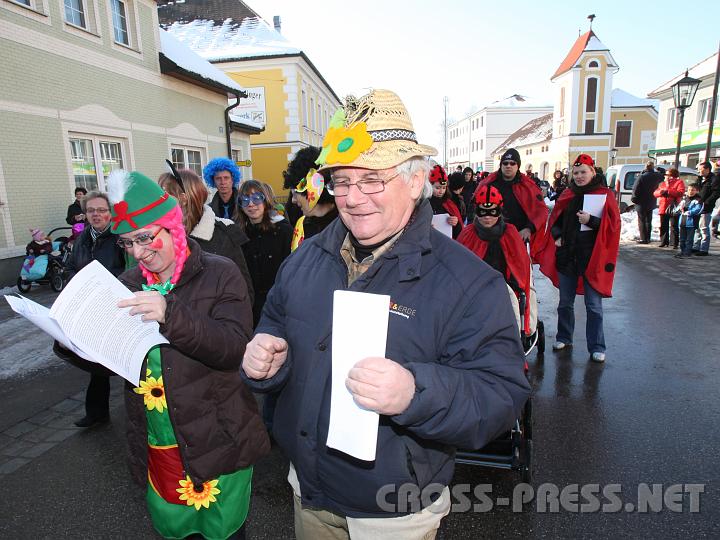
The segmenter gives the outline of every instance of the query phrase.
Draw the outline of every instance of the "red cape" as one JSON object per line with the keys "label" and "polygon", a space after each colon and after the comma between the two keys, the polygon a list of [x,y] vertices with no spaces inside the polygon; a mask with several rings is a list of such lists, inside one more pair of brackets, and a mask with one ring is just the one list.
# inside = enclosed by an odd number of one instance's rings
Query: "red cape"
{"label": "red cape", "polygon": [[[621,225],[618,207],[614,194],[607,187],[599,186],[589,194],[605,194],[606,198],[601,219],[601,223],[591,257],[585,272],[585,276],[592,286],[596,290],[604,297],[611,297],[618,253]],[[556,245],[551,233],[547,233],[537,256],[541,272],[549,278],[555,286],[560,286],[556,264]],[[549,232],[559,216],[567,207],[574,195],[571,189],[566,189],[558,199],[550,216],[547,229]],[[578,277],[577,294],[584,294],[583,285],[583,280]]]}
{"label": "red cape", "polygon": [[[525,293],[527,299],[524,316],[524,334],[530,334],[530,307],[529,303],[530,295],[530,274],[531,262],[524,242],[516,229],[512,224],[506,223],[506,229],[499,242],[507,264],[505,279],[509,281],[510,276],[514,277],[520,287]],[[466,226],[456,240],[469,249],[483,260],[488,247],[488,242],[482,239],[477,235],[474,224],[470,223]]]}
{"label": "red cape", "polygon": [[[530,244],[530,252],[533,262],[538,262],[537,255],[546,235],[546,226],[548,215],[548,207],[545,205],[540,188],[527,175],[520,173],[520,182],[512,184],[512,191],[526,215],[535,228],[535,232],[531,235]],[[485,185],[490,184],[496,180],[498,176],[497,170],[481,181],[478,187]]]}

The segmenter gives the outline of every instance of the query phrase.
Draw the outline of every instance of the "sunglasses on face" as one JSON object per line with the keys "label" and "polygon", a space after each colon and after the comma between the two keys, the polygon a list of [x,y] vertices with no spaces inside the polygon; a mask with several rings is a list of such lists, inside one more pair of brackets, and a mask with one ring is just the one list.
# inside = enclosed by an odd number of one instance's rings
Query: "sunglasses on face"
{"label": "sunglasses on face", "polygon": [[494,217],[498,217],[501,215],[501,211],[498,207],[487,209],[478,207],[476,211],[477,216],[482,217],[490,216]]}
{"label": "sunglasses on face", "polygon": [[502,164],[502,166],[515,166],[518,164],[514,161],[504,161],[500,164]]}
{"label": "sunglasses on face", "polygon": [[265,201],[265,195],[259,192],[255,192],[249,195],[242,195],[240,199],[240,204],[242,208],[248,207],[251,203],[255,205],[259,205]]}

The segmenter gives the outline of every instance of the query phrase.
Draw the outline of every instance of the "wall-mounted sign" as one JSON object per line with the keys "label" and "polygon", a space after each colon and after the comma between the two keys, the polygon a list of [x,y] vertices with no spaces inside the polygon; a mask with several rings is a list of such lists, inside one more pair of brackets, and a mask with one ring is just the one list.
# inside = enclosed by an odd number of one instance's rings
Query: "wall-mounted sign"
{"label": "wall-mounted sign", "polygon": [[249,160],[237,161],[235,162],[238,167],[250,167],[252,163],[252,161],[248,159]]}
{"label": "wall-mounted sign", "polygon": [[248,95],[248,98],[241,98],[237,106],[230,111],[232,115],[248,121],[254,124],[265,125],[266,121],[265,92],[265,87],[244,88]]}

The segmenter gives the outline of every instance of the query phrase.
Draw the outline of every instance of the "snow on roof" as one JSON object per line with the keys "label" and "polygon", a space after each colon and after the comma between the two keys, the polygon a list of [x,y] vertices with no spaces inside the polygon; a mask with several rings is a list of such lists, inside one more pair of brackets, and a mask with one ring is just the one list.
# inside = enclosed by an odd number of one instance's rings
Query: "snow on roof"
{"label": "snow on roof", "polygon": [[508,148],[515,148],[522,146],[530,145],[552,140],[552,131],[553,113],[549,113],[530,121],[513,133],[491,153],[495,154],[501,152]]}
{"label": "snow on roof", "polygon": [[159,29],[162,54],[181,68],[187,71],[198,75],[203,78],[233,90],[241,91],[244,89],[240,86],[222,71],[214,66],[208,61],[197,54],[186,45],[182,43],[174,36],[162,29]]}
{"label": "snow on roof", "polygon": [[[718,53],[716,52],[700,62],[689,68],[688,73],[689,76],[697,79],[701,79],[705,77],[713,76],[716,70]],[[666,90],[670,89],[671,86],[685,76],[684,71],[670,80],[661,85],[654,90],[648,93],[648,97],[653,97],[657,94]]]}
{"label": "snow on roof", "polygon": [[485,109],[526,107],[551,107],[551,105],[546,103],[540,102],[519,94],[515,94],[504,99],[496,101],[488,105]]}
{"label": "snow on roof", "polygon": [[590,37],[587,43],[584,50],[587,51],[602,51],[609,50],[597,37],[593,32]]}
{"label": "snow on roof", "polygon": [[653,107],[657,110],[659,110],[659,100],[639,98],[618,88],[612,89],[611,98],[611,107],[627,108],[628,107]]}
{"label": "snow on roof", "polygon": [[214,62],[242,58],[278,55],[296,55],[302,53],[301,49],[294,46],[282,35],[261,18],[257,17],[249,17],[238,23],[228,18],[221,24],[217,26],[213,20],[194,20],[190,22],[175,22],[166,29],[171,34],[205,59]]}

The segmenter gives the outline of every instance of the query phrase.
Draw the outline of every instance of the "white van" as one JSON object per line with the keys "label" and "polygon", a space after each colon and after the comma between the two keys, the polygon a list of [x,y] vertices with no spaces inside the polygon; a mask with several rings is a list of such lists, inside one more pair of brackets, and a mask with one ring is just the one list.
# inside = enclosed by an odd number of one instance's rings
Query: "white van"
{"label": "white van", "polygon": [[[607,183],[608,187],[614,191],[617,198],[618,190],[620,195],[618,201],[620,211],[624,212],[634,204],[631,202],[632,190],[635,182],[640,175],[645,169],[645,164],[626,164],[622,165],[615,165],[608,168],[606,172]],[[698,174],[696,170],[688,167],[679,167],[680,177],[686,185],[693,183],[697,183]],[[658,165],[667,171],[672,165]]]}

